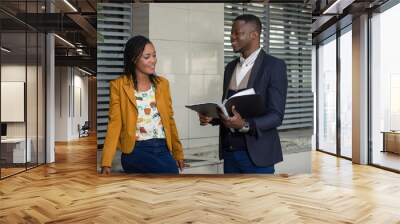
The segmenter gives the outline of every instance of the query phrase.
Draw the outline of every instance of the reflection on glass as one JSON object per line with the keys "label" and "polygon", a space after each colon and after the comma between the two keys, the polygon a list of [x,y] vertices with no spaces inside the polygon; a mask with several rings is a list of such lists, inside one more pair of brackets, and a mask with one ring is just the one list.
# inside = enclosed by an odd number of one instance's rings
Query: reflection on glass
{"label": "reflection on glass", "polygon": [[[400,170],[400,133],[395,131],[400,131],[400,112],[399,108],[400,84],[400,64],[398,58],[398,52],[400,52],[400,33],[392,27],[397,27],[400,20],[400,3],[388,10],[374,16],[371,21],[372,28],[372,55],[371,100],[371,119],[372,123],[371,127],[372,139],[372,163],[393,169]],[[384,139],[383,132],[390,132],[390,139]]]}
{"label": "reflection on glass", "polygon": [[[45,106],[44,102],[45,98],[45,79],[44,75],[45,55],[45,35],[40,33],[31,26],[27,26],[23,21],[27,18],[25,13],[43,13],[45,9],[45,1],[26,1],[19,0],[15,1],[1,1],[0,6],[3,9],[14,14],[19,20],[10,17],[0,11],[1,35],[1,56],[0,64],[1,66],[1,106],[2,138],[0,147],[1,153],[0,164],[1,170],[0,174],[1,178],[8,176],[35,166],[39,163],[44,163],[45,159],[44,135],[45,131]],[[31,22],[39,17],[31,15]]]}
{"label": "reflection on glass", "polygon": [[340,109],[341,131],[341,147],[340,145],[341,155],[350,158],[352,157],[352,35],[351,30],[343,34],[340,38],[340,70],[341,68],[340,77]]}
{"label": "reflection on glass", "polygon": [[2,136],[1,145],[1,173],[2,177],[8,176],[16,173],[25,170],[26,163],[27,159],[30,160],[30,151],[26,151],[26,126],[24,114],[25,105],[26,69],[26,37],[25,33],[1,33],[1,45],[9,50],[9,52],[1,51],[1,121],[3,125],[6,125],[6,133]]}
{"label": "reflection on glass", "polygon": [[317,121],[319,126],[318,134],[319,138],[318,141],[319,145],[319,149],[332,153],[336,153],[336,40],[334,39],[325,44],[320,45],[318,49],[318,62],[319,66],[318,75],[319,73],[318,80],[319,78],[318,89],[319,92],[318,97],[319,102],[318,105],[318,112],[319,120]]}

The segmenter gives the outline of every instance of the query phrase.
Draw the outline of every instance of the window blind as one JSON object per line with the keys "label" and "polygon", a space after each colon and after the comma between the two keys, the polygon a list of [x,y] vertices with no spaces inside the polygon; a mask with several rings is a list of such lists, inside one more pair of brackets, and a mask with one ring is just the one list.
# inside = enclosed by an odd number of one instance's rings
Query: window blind
{"label": "window blind", "polygon": [[231,47],[230,40],[231,26],[234,18],[242,14],[252,14],[258,16],[262,22],[261,46],[267,53],[278,58],[285,60],[287,65],[288,83],[288,90],[284,121],[280,129],[308,128],[313,126],[313,98],[311,78],[311,53],[312,47],[311,38],[311,22],[312,16],[310,4],[296,3],[271,3],[267,4],[245,3],[226,3],[224,7],[224,57],[225,65],[239,55],[234,53]]}
{"label": "window blind", "polygon": [[97,3],[97,28],[98,32],[97,43],[97,138],[98,146],[103,145],[105,137],[108,119],[109,99],[109,81],[116,79],[123,73],[123,55],[124,45],[129,38],[132,30],[132,13],[131,4],[115,3]]}

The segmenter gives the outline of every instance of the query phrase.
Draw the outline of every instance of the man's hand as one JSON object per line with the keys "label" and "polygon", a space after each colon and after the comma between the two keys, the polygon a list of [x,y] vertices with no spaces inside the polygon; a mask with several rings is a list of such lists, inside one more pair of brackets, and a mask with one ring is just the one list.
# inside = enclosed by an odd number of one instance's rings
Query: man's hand
{"label": "man's hand", "polygon": [[222,113],[220,113],[220,117],[225,127],[229,128],[240,129],[244,127],[245,123],[245,121],[237,111],[236,111],[234,106],[232,106],[233,117],[227,117]]}
{"label": "man's hand", "polygon": [[204,126],[210,123],[212,119],[212,117],[205,116],[204,114],[198,113],[200,124],[200,125]]}
{"label": "man's hand", "polygon": [[103,168],[102,166],[101,173],[101,174],[106,175],[112,174],[111,173],[111,167],[108,167],[104,166]]}

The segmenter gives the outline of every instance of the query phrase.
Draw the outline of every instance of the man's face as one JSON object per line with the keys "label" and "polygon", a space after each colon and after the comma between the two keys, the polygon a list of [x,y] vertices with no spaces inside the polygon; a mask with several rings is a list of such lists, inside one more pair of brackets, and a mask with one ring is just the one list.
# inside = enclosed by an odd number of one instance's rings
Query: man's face
{"label": "man's face", "polygon": [[241,53],[245,50],[250,46],[251,42],[255,40],[254,35],[254,28],[251,24],[244,22],[246,21],[236,20],[232,26],[231,34],[230,38],[232,47],[235,53],[241,52],[239,53]]}

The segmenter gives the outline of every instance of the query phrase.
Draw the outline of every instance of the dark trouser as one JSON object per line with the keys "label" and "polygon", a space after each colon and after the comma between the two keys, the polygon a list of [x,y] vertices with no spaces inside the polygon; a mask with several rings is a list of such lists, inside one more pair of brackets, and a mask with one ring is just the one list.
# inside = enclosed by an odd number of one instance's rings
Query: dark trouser
{"label": "dark trouser", "polygon": [[251,160],[247,151],[248,150],[241,150],[229,151],[225,149],[223,150],[224,166],[224,172],[225,174],[230,173],[253,173],[268,174],[272,174],[275,172],[274,165],[266,167],[259,167],[255,166],[253,162]]}
{"label": "dark trouser", "polygon": [[178,168],[175,161],[167,147],[165,139],[149,139],[151,140],[138,141],[135,143],[135,147],[133,151],[128,154],[122,153],[121,158],[121,163],[123,168],[126,173],[156,173],[175,174],[179,174]]}

